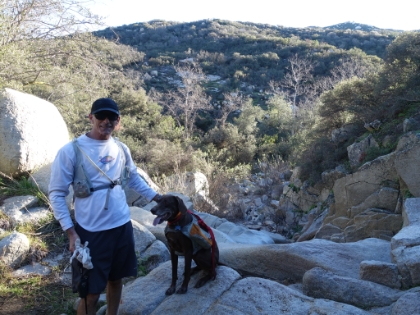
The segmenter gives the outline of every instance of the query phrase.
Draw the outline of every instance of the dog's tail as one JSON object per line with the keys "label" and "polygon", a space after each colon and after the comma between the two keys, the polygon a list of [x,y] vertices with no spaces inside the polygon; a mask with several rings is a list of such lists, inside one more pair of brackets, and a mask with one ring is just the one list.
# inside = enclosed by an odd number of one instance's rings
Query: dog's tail
{"label": "dog's tail", "polygon": [[215,258],[216,242],[214,234],[211,228],[208,226],[206,224],[198,215],[194,213],[189,210],[187,210],[188,212],[196,218],[198,223],[201,228],[210,234],[212,242],[212,280],[215,280],[216,276],[216,263]]}

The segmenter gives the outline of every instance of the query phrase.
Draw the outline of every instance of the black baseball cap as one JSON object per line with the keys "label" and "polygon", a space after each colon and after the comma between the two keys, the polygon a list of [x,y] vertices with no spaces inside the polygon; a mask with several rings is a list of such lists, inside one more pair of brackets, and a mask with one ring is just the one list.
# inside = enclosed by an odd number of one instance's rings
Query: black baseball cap
{"label": "black baseball cap", "polygon": [[118,115],[120,115],[119,109],[117,103],[113,100],[110,98],[100,98],[95,101],[92,105],[91,112],[92,115],[101,111],[110,111],[115,113]]}

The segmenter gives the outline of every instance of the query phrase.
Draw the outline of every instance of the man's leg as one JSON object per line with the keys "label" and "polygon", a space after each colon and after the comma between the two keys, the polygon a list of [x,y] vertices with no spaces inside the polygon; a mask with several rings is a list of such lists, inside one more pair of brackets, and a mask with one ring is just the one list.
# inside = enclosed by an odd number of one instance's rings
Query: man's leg
{"label": "man's leg", "polygon": [[120,279],[118,280],[112,281],[108,281],[107,286],[106,292],[107,302],[107,315],[117,315],[118,313],[118,309],[120,304],[122,291],[122,280]]}
{"label": "man's leg", "polygon": [[96,315],[96,310],[98,301],[100,296],[98,295],[100,294],[88,294],[86,298],[87,302],[87,309],[88,313],[86,313],[85,300],[86,299],[82,298],[79,304],[77,311],[77,315]]}

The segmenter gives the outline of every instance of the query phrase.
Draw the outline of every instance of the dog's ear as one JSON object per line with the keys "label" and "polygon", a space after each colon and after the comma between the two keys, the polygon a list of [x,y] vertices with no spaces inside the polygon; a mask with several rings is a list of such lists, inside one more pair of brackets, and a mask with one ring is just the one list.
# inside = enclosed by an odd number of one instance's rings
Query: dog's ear
{"label": "dog's ear", "polygon": [[184,214],[185,213],[187,212],[187,209],[182,199],[177,196],[175,196],[178,206],[179,211]]}

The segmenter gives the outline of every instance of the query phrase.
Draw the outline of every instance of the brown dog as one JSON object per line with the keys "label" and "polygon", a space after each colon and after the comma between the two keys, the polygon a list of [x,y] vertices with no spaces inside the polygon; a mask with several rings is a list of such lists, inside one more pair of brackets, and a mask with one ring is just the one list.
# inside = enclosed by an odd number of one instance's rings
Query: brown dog
{"label": "brown dog", "polygon": [[[170,195],[164,195],[159,203],[151,209],[152,214],[157,216],[152,224],[157,225],[167,220],[167,225],[165,229],[165,235],[167,239],[171,256],[172,272],[172,279],[171,286],[166,290],[166,295],[170,295],[174,293],[176,288],[178,261],[178,256],[184,256],[185,261],[184,278],[182,286],[175,292],[179,294],[186,293],[191,275],[201,270],[205,271],[206,275],[198,280],[194,288],[199,288],[212,278],[215,278],[215,267],[219,259],[219,251],[214,236],[209,243],[202,246],[195,241],[198,238],[186,236],[192,234],[199,234],[203,232],[198,231],[197,219],[194,214],[188,211],[183,201],[179,197]],[[192,259],[198,266],[191,270]],[[188,233],[184,232],[188,229],[192,229]],[[202,219],[198,218],[199,222]],[[211,229],[206,226],[205,228]]]}

